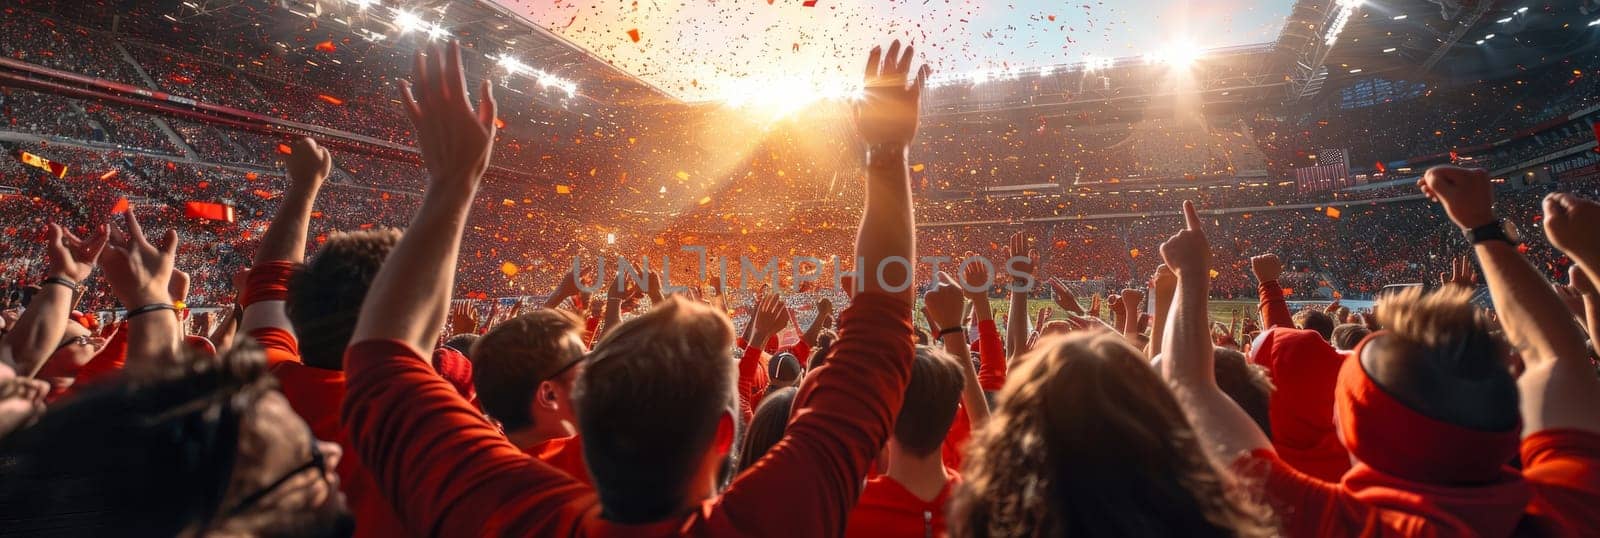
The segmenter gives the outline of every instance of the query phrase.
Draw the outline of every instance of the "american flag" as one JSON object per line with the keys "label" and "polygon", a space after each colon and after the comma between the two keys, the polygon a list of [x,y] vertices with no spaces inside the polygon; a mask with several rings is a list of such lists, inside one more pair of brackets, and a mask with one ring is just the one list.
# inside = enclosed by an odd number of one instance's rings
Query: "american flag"
{"label": "american flag", "polygon": [[1306,167],[1295,168],[1295,176],[1299,192],[1304,193],[1326,191],[1350,186],[1354,184],[1350,175],[1348,166],[1347,149],[1320,149],[1317,154],[1318,165]]}

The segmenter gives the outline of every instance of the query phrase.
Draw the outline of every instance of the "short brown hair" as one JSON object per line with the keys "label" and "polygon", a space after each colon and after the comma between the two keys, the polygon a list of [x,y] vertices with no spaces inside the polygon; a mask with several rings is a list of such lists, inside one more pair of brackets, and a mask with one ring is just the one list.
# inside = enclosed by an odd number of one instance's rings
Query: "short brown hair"
{"label": "short brown hair", "polygon": [[1520,418],[1517,385],[1509,370],[1507,345],[1493,335],[1492,323],[1486,313],[1470,303],[1471,290],[1458,286],[1447,286],[1425,295],[1420,288],[1412,288],[1384,297],[1376,306],[1379,323],[1388,331],[1368,339],[1361,356],[1362,366],[1374,382],[1409,408],[1433,419],[1480,431],[1502,431],[1515,427]]}
{"label": "short brown hair", "polygon": [[1219,346],[1214,348],[1214,371],[1217,382],[1222,391],[1226,394],[1242,408],[1270,439],[1271,433],[1269,414],[1270,396],[1274,389],[1265,369],[1259,365],[1250,363],[1242,352]]}
{"label": "short brown hair", "polygon": [[1316,331],[1324,340],[1331,340],[1336,321],[1326,313],[1318,310],[1308,308],[1295,313],[1292,317],[1295,326],[1301,329]]}
{"label": "short brown hair", "polygon": [[1336,326],[1333,331],[1332,343],[1337,350],[1344,351],[1350,351],[1372,332],[1364,325],[1356,323],[1347,323]]}
{"label": "short brown hair", "polygon": [[902,405],[895,421],[893,439],[914,456],[925,457],[939,450],[955,417],[965,381],[961,363],[945,351],[928,346],[918,346],[911,367],[911,376],[905,390],[904,401],[909,405]]}
{"label": "short brown hair", "polygon": [[285,310],[296,334],[302,362],[310,366],[332,370],[342,370],[342,357],[353,333],[359,312],[371,283],[401,235],[399,229],[381,229],[332,233],[312,260],[298,268],[290,277]]}
{"label": "short brown hair", "polygon": [[503,424],[509,432],[534,426],[530,408],[539,385],[569,367],[585,353],[581,343],[584,326],[573,314],[559,309],[542,308],[500,323],[472,345],[470,355],[473,359],[473,382],[484,411]]}
{"label": "short brown hair", "polygon": [[587,359],[573,395],[584,452],[606,519],[623,524],[653,522],[670,516],[683,506],[685,485],[699,467],[716,434],[722,415],[737,416],[736,367],[729,354],[734,342],[733,326],[725,314],[706,305],[674,296],[606,333]]}

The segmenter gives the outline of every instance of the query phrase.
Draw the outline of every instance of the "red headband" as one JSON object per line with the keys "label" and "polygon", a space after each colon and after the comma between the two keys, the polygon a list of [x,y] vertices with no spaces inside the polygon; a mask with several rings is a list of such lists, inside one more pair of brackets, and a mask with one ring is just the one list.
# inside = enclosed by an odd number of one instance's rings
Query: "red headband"
{"label": "red headband", "polygon": [[1518,452],[1520,425],[1507,431],[1489,432],[1469,429],[1424,416],[1394,398],[1370,379],[1360,360],[1366,345],[1387,332],[1380,331],[1370,335],[1359,344],[1340,370],[1336,391],[1336,415],[1342,439],[1349,452],[1360,462],[1386,474],[1421,483],[1438,484],[1480,483],[1498,481],[1503,475],[1503,468]]}

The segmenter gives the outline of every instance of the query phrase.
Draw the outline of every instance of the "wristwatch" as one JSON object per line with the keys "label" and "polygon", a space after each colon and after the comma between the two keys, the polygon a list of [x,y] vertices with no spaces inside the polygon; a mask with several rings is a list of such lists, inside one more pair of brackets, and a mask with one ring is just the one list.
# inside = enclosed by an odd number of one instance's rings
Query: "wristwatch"
{"label": "wristwatch", "polygon": [[1503,241],[1512,245],[1517,245],[1522,242],[1519,232],[1514,223],[1497,220],[1490,223],[1464,231],[1465,238],[1473,245],[1487,241]]}

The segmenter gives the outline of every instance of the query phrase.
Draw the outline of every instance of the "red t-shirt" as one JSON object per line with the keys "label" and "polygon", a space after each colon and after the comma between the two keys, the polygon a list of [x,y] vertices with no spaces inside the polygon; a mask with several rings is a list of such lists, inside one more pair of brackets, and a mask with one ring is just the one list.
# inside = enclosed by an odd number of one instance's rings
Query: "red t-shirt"
{"label": "red t-shirt", "polygon": [[524,452],[566,473],[570,476],[589,486],[593,486],[593,481],[588,472],[583,456],[581,436],[573,436],[553,439],[528,447]]}
{"label": "red t-shirt", "polygon": [[1356,536],[1504,536],[1513,534],[1547,536],[1588,536],[1600,527],[1600,434],[1575,430],[1544,430],[1528,436],[1520,443],[1524,468],[1519,478],[1512,470],[1506,480],[1481,485],[1452,487],[1417,484],[1398,485],[1402,481],[1358,464],[1342,482],[1323,481],[1294,469],[1270,451],[1260,451],[1240,459],[1234,467],[1247,477],[1263,473],[1265,491],[1281,520],[1286,537]]}
{"label": "red t-shirt", "polygon": [[961,480],[954,471],[946,470],[950,477],[935,498],[931,500],[920,499],[897,481],[887,475],[880,475],[867,481],[856,507],[851,511],[845,534],[845,538],[920,538],[945,536],[945,513],[951,492]]}
{"label": "red t-shirt", "polygon": [[355,453],[373,472],[381,490],[399,507],[408,527],[423,535],[599,536],[831,536],[843,532],[847,514],[854,505],[868,465],[887,438],[901,402],[913,354],[910,306],[898,297],[862,293],[842,315],[840,337],[826,366],[818,369],[796,396],[796,410],[784,438],[722,493],[684,514],[648,525],[621,525],[602,520],[595,490],[514,447],[430,368],[418,351],[397,340],[372,340],[355,343],[346,353],[347,395],[342,417],[355,442]]}

